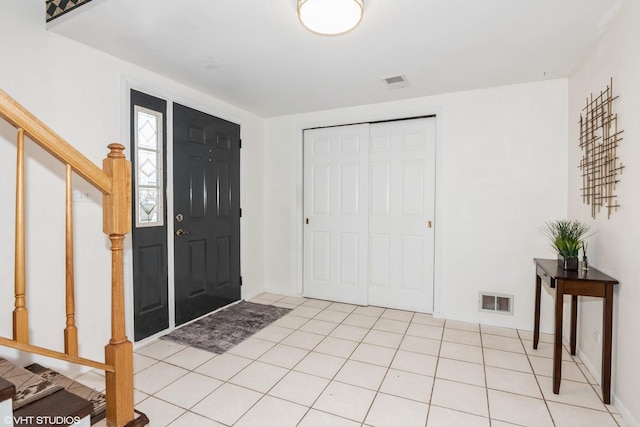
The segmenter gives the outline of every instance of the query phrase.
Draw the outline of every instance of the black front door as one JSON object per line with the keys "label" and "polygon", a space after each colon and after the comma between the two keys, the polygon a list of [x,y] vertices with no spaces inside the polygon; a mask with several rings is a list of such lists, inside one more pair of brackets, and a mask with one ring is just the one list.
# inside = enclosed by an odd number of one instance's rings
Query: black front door
{"label": "black front door", "polygon": [[174,194],[175,290],[175,322],[179,325],[240,299],[240,129],[238,125],[178,104],[173,104],[174,126],[173,163]]}
{"label": "black front door", "polygon": [[132,236],[134,301],[134,339],[137,341],[169,327],[167,252],[167,228],[165,204],[166,160],[166,101],[132,90],[131,95],[131,155],[133,169],[132,177],[133,181],[132,208],[133,225]]}

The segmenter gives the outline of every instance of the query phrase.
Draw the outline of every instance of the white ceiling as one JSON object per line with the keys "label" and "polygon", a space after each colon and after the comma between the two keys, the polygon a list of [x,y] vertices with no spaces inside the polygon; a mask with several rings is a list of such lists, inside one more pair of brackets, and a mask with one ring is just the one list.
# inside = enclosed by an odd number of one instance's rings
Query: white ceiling
{"label": "white ceiling", "polygon": [[[363,20],[356,29],[342,36],[329,37],[316,35],[303,28],[296,16],[297,0],[94,0],[75,12],[53,22],[50,30],[163,75],[246,110],[267,117],[373,103],[510,84],[567,77],[588,53],[624,0],[366,0]],[[403,89],[390,90],[381,79],[398,74],[405,75],[410,85]]]}

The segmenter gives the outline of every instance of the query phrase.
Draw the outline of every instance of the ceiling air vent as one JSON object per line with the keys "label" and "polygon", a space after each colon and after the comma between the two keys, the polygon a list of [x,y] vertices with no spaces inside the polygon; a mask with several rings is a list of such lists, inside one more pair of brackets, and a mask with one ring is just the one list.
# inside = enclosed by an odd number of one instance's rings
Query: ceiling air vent
{"label": "ceiling air vent", "polygon": [[402,75],[398,75],[396,76],[391,76],[383,79],[388,88],[393,89],[399,89],[404,88],[408,86],[408,82],[404,76]]}
{"label": "ceiling air vent", "polygon": [[513,315],[513,295],[498,294],[481,292],[479,295],[479,311],[500,313]]}

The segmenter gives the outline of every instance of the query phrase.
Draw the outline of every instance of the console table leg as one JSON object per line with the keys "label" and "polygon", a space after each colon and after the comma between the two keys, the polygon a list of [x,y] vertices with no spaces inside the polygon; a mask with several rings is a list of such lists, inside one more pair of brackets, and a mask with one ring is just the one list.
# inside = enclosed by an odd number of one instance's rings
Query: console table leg
{"label": "console table leg", "polygon": [[570,351],[571,355],[576,355],[576,346],[577,324],[577,319],[578,299],[578,295],[572,295],[571,310],[571,324],[570,347]]}
{"label": "console table leg", "polygon": [[563,317],[563,307],[564,285],[563,280],[556,280],[555,309],[555,329],[554,340],[553,363],[553,390],[554,394],[559,394],[561,378],[562,358],[562,339]]}
{"label": "console table leg", "polygon": [[613,306],[613,286],[605,286],[605,297],[603,301],[603,342],[602,365],[602,384],[603,400],[605,404],[610,404],[611,375],[612,341],[612,328]]}
{"label": "console table leg", "polygon": [[539,341],[539,333],[540,315],[541,293],[541,280],[540,276],[536,274],[535,302],[534,311],[534,320],[533,343],[533,348],[537,349]]}

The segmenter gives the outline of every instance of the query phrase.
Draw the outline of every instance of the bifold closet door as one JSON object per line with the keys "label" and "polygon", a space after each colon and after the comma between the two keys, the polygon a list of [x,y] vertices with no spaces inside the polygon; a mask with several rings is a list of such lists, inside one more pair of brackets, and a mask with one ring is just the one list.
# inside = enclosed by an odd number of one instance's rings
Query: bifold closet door
{"label": "bifold closet door", "polygon": [[369,177],[369,217],[368,304],[373,305],[429,313],[433,312],[434,215],[435,199],[435,117],[372,124],[370,128]]}
{"label": "bifold closet door", "polygon": [[363,305],[367,305],[368,213],[368,188],[369,124],[304,130],[304,295],[308,297]]}

